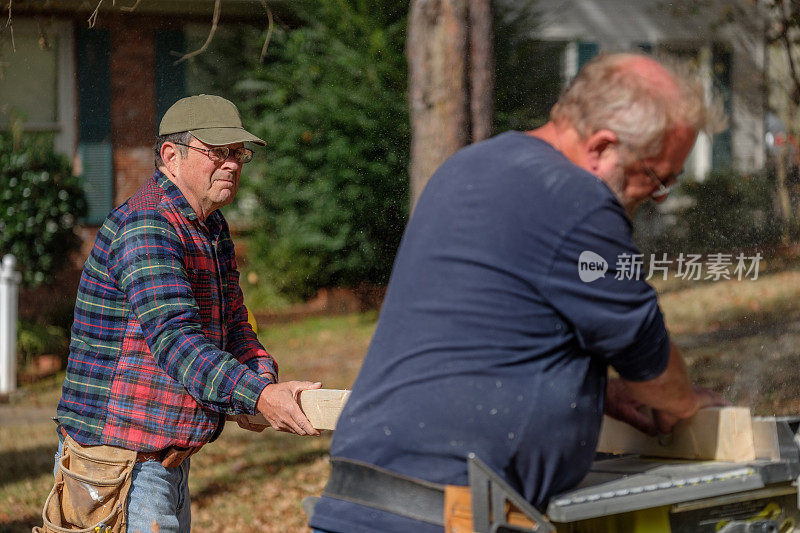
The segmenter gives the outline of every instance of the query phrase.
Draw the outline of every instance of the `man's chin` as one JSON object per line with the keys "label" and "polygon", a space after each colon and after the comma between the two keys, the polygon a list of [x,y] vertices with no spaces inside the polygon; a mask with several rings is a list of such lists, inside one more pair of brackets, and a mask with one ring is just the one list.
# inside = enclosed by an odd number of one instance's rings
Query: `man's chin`
{"label": "man's chin", "polygon": [[214,195],[215,203],[218,207],[216,208],[222,207],[229,204],[234,200],[236,192],[235,188],[222,188]]}

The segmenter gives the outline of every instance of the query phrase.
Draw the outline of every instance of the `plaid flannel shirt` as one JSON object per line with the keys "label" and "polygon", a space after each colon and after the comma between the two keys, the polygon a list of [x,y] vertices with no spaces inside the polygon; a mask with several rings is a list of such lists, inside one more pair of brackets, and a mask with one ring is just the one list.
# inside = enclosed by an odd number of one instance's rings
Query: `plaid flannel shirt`
{"label": "plaid flannel shirt", "polygon": [[217,209],[202,223],[177,187],[158,170],[128,201],[112,211],[98,232],[92,252],[84,266],[76,301],[67,371],[58,408],[58,421],[76,441],[87,445],[106,444],[138,451],[154,451],[173,446],[199,446],[213,439],[226,414],[254,413],[257,400],[264,387],[277,380],[277,364],[258,341],[249,323],[241,292],[233,245],[225,219]]}

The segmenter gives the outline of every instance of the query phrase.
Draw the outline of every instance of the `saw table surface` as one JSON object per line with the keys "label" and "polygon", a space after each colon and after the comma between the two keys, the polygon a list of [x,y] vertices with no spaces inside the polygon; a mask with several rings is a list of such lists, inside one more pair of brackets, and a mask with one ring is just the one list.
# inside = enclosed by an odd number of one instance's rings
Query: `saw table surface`
{"label": "saw table surface", "polygon": [[791,482],[800,474],[800,466],[797,462],[781,460],[776,461],[760,460],[749,462],[705,462],[645,459],[637,456],[619,456],[595,461],[589,474],[577,488],[554,497],[548,506],[547,514],[552,522],[568,522],[690,501],[759,489],[771,484]]}

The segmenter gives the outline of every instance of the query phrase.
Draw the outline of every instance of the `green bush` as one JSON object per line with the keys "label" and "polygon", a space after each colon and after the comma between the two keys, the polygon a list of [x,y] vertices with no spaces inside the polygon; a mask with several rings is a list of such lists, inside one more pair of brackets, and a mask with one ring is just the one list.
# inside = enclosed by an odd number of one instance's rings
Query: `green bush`
{"label": "green bush", "polygon": [[711,172],[704,181],[689,179],[684,181],[674,193],[672,209],[665,209],[650,203],[637,215],[636,232],[637,241],[645,253],[657,252],[690,253],[721,252],[773,246],[779,242],[782,228],[781,223],[774,210],[774,179],[766,173],[742,174],[729,171]]}
{"label": "green bush", "polygon": [[[306,25],[291,30],[275,29],[265,66],[252,66],[235,87],[247,126],[268,143],[244,172],[242,196],[253,199],[250,218],[253,222],[251,258],[261,274],[284,294],[299,298],[311,296],[319,287],[386,283],[407,217],[409,128],[406,94],[406,64],[404,54],[407,2],[383,0],[381,7],[357,1],[321,0],[298,11]],[[248,40],[260,46],[263,35]]]}
{"label": "green bush", "polygon": [[540,126],[548,121],[550,108],[555,104],[562,89],[563,81],[561,58],[567,45],[566,41],[544,41],[537,39],[541,26],[535,0],[493,1],[494,28],[495,82],[495,106],[494,129],[497,133],[512,129],[526,131]]}
{"label": "green bush", "polygon": [[35,356],[45,354],[64,355],[68,350],[69,336],[68,329],[52,325],[45,325],[24,321],[18,321],[18,328],[17,355],[19,361],[23,364],[30,363]]}
{"label": "green bush", "polygon": [[86,204],[78,179],[72,175],[71,166],[68,160],[52,151],[52,140],[44,136],[24,136],[15,138],[9,134],[0,134],[0,255],[10,253],[16,256],[26,286],[36,285],[48,279],[66,263],[70,254],[80,243],[73,230],[78,218],[86,214]]}

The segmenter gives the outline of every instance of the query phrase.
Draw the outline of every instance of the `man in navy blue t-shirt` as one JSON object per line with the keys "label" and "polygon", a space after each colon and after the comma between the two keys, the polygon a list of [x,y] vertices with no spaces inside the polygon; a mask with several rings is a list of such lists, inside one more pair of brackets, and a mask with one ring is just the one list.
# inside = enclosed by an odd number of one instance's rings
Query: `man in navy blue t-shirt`
{"label": "man in navy blue t-shirt", "polygon": [[[619,258],[639,253],[631,238],[631,215],[640,204],[654,196],[659,202],[676,179],[700,129],[708,125],[709,113],[695,84],[644,55],[605,55],[587,64],[556,105],[547,124],[529,133],[509,132],[461,150],[438,169],[421,195],[400,247],[375,335],[334,435],[330,456],[354,460],[422,481],[453,485],[468,485],[466,456],[473,452],[533,504],[542,509],[550,496],[575,486],[586,473],[593,458],[604,411],[651,433],[669,431],[676,421],[721,400],[711,392],[691,387],[682,358],[670,342],[653,288],[635,276],[615,276]],[[351,497],[329,490],[317,504],[310,525],[318,530],[345,533],[442,531],[442,526],[387,510],[376,495],[382,490],[361,477],[351,480],[361,495]],[[654,419],[646,418],[635,409],[642,404],[653,407]],[[617,371],[619,379],[606,381],[608,365]]]}

